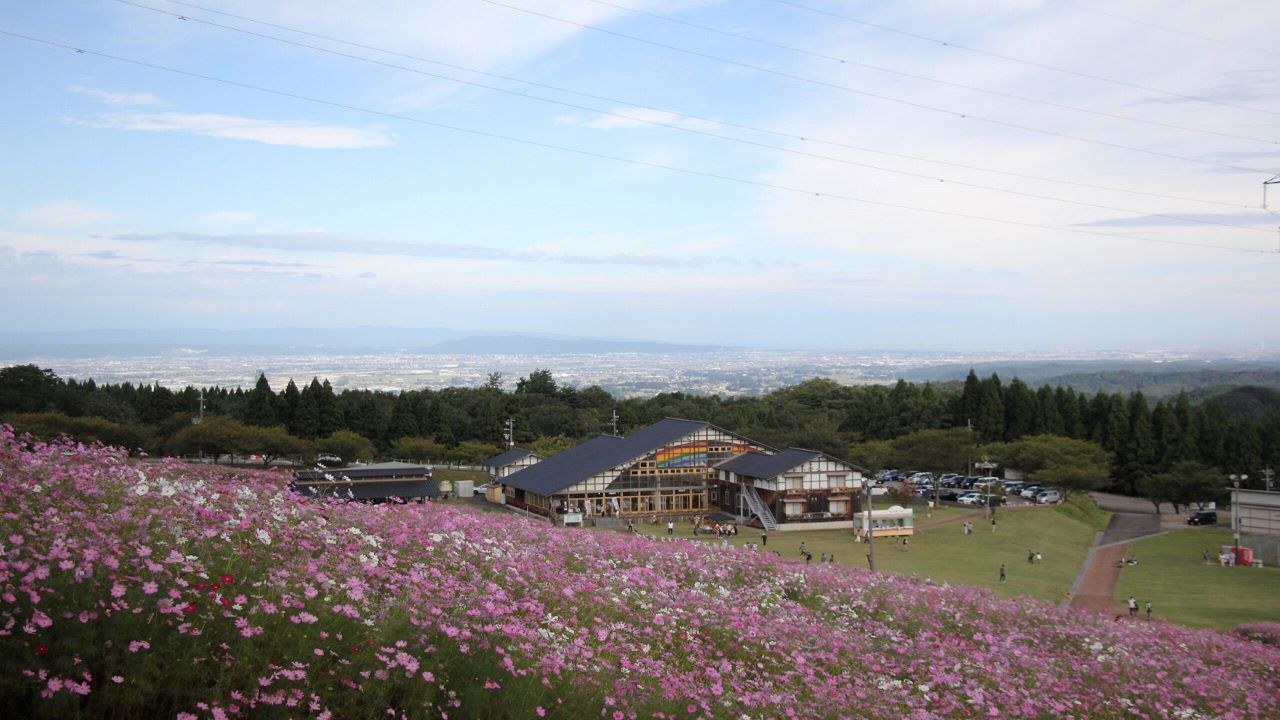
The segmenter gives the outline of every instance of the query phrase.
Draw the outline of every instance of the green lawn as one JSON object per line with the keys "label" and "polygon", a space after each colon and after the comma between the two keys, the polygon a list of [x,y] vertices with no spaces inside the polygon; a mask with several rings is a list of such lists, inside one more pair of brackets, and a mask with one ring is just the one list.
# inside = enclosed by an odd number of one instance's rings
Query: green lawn
{"label": "green lawn", "polygon": [[[1232,544],[1231,532],[1210,528],[1190,528],[1129,544],[1127,552],[1139,560],[1137,566],[1127,566],[1121,571],[1116,597],[1119,602],[1133,595],[1143,607],[1150,600],[1155,616],[1190,626],[1229,629],[1241,623],[1261,620],[1280,621],[1280,568],[1220,567],[1216,558],[1219,546]],[[1202,559],[1202,552],[1208,549],[1212,562],[1207,566]]]}
{"label": "green lawn", "polygon": [[[876,567],[880,570],[931,578],[936,582],[992,587],[999,596],[1011,598],[1023,595],[1054,601],[1063,599],[1080,569],[1095,532],[1094,524],[1068,516],[1067,512],[1054,508],[1000,509],[996,512],[997,530],[994,534],[981,509],[946,507],[934,509],[931,517],[925,517],[925,511],[917,510],[917,531],[906,548],[884,538],[876,542]],[[770,533],[766,549],[780,552],[785,557],[800,557],[799,546],[803,540],[817,562],[823,553],[833,554],[837,561],[867,567],[867,545],[854,542],[851,529]],[[744,530],[732,542],[736,545],[761,542],[759,530]],[[643,522],[637,529],[646,534],[665,534],[665,521],[656,526]],[[693,538],[690,523],[677,523],[676,536]],[[1028,548],[1042,553],[1044,562],[1030,565],[1026,560]],[[972,535],[963,535],[962,518],[971,518],[976,529]],[[1005,563],[1008,581],[1000,584],[997,571]],[[712,537],[698,536],[710,542]]]}

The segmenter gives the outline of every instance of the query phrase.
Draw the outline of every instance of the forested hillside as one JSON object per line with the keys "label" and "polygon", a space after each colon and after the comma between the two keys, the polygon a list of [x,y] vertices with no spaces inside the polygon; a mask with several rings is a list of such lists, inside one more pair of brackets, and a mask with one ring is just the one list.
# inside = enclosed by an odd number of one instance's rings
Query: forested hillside
{"label": "forested hillside", "polygon": [[[390,458],[477,461],[501,449],[505,420],[513,420],[515,442],[547,456],[598,433],[611,432],[614,411],[620,435],[667,416],[704,420],[771,445],[814,448],[870,466],[903,465],[958,470],[985,447],[1042,434],[1092,442],[1109,454],[1112,489],[1137,495],[1144,479],[1160,475],[1182,461],[1259,478],[1258,469],[1280,462],[1280,416],[1266,391],[1236,391],[1230,405],[1214,400],[1197,405],[1188,394],[1152,403],[1141,392],[1086,395],[1066,387],[1032,387],[1016,378],[1004,383],[996,374],[981,379],[972,371],[963,383],[848,386],[819,378],[760,397],[732,398],[663,393],[647,399],[616,399],[598,387],[577,388],[557,383],[550,371],[538,370],[511,383],[495,372],[482,387],[392,392],[354,390],[336,393],[327,381],[314,378],[300,386],[291,379],[278,391],[262,376],[253,389],[207,388],[203,394],[203,423],[192,424],[201,413],[202,393],[192,386],[176,391],[155,385],[112,385],[58,378],[53,372],[29,365],[0,369],[0,416],[19,429],[47,437],[62,433],[157,454],[258,454],[265,461],[277,457],[309,458],[322,451],[350,459]],[[933,463],[902,448],[919,432],[966,428],[969,447],[951,455],[961,459]],[[1255,401],[1243,415],[1228,412],[1242,403],[1235,395]]]}

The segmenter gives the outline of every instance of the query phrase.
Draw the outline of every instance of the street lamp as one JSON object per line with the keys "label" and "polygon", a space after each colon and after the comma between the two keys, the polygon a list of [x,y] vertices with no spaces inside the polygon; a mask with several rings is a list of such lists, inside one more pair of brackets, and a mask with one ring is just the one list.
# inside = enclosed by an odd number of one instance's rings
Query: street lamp
{"label": "street lamp", "polygon": [[1238,557],[1240,542],[1240,524],[1238,510],[1238,496],[1241,482],[1248,480],[1248,474],[1235,475],[1233,474],[1228,476],[1233,483],[1234,489],[1231,502],[1232,504],[1231,510],[1232,526],[1234,537],[1234,546]]}
{"label": "street lamp", "polygon": [[[984,471],[984,477],[990,477],[990,471],[999,465],[990,461],[987,456],[983,456],[982,461],[975,465]],[[986,515],[989,519],[992,513],[991,502],[991,484],[985,485],[984,503],[986,507]],[[990,483],[989,479],[982,482]]]}

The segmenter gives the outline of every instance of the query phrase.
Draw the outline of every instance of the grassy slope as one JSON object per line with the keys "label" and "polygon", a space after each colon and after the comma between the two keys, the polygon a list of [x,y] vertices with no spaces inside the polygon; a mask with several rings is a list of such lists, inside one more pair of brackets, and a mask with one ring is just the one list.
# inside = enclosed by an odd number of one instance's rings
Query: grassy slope
{"label": "grassy slope", "polygon": [[[917,511],[917,533],[906,548],[883,539],[876,543],[876,568],[891,572],[932,578],[935,582],[990,587],[1001,597],[1011,598],[1023,595],[1054,601],[1064,598],[1080,568],[1094,535],[1095,526],[1051,508],[1005,509],[997,510],[997,531],[993,533],[981,509],[972,510],[949,507],[935,510],[930,518]],[[853,542],[851,529],[771,533],[767,548],[788,557],[798,557],[800,542],[805,542],[817,563],[822,553],[833,554],[838,562],[866,567],[867,545]],[[760,542],[760,531],[748,530],[732,541],[736,545]],[[1044,562],[1032,565],[1026,561],[1028,548],[1042,553]],[[665,533],[665,523],[655,527],[645,523],[638,530],[647,534]],[[691,525],[681,522],[676,529],[677,536],[692,537]],[[962,523],[966,518],[975,523],[975,533],[969,536],[963,534]],[[1005,583],[998,582],[998,567],[1005,563],[1008,579]]]}
{"label": "grassy slope", "polygon": [[[1232,535],[1227,531],[1205,528],[1181,531],[1129,544],[1129,553],[1139,558],[1139,565],[1126,567],[1122,572],[1117,587],[1117,599],[1126,599],[1133,594],[1142,605],[1150,599],[1155,616],[1193,627],[1230,628],[1241,623],[1262,620],[1280,621],[1280,568],[1220,567],[1216,561],[1218,547],[1232,543]],[[1202,562],[1202,552],[1206,548],[1215,560],[1209,566]]]}

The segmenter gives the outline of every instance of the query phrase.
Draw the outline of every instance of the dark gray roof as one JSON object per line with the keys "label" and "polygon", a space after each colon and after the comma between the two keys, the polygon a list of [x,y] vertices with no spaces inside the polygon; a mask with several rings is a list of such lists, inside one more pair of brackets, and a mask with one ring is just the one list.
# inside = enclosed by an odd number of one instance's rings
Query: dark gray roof
{"label": "dark gray roof", "polygon": [[745,452],[717,464],[715,469],[729,471],[745,476],[763,479],[772,478],[795,468],[804,463],[819,457],[823,454],[819,451],[796,448],[790,448],[773,455],[769,455],[757,452]]}
{"label": "dark gray roof", "polygon": [[428,479],[431,475],[430,468],[426,466],[395,462],[390,462],[381,464],[357,466],[327,470],[298,471],[294,473],[295,481],[323,481],[331,477],[336,480],[346,477],[354,480],[359,479],[380,478],[395,479],[419,477]]}
{"label": "dark gray roof", "polygon": [[557,454],[512,474],[500,481],[507,485],[541,495],[551,495],[592,476],[637,459],[657,449],[708,426],[707,422],[667,418],[639,430],[625,438],[603,435]]}
{"label": "dark gray roof", "polygon": [[482,465],[493,468],[500,468],[516,462],[530,456],[537,457],[536,453],[522,448],[514,447],[484,461]]}
{"label": "dark gray roof", "polygon": [[308,497],[330,497],[342,499],[369,500],[383,500],[392,498],[413,499],[424,497],[434,498],[440,495],[436,482],[428,477],[416,480],[391,480],[384,482],[373,481],[353,482],[325,482],[297,484],[293,485],[294,490]]}

